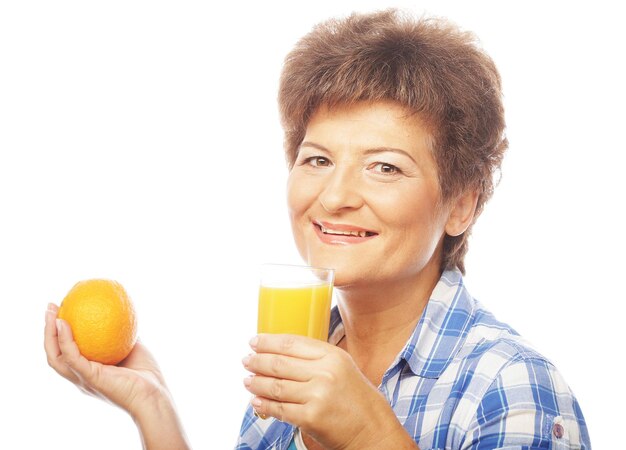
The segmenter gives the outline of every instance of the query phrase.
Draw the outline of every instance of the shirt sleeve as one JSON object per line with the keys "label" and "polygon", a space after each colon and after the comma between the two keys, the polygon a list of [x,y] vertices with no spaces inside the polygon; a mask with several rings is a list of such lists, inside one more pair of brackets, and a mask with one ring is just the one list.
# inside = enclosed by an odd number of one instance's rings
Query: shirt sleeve
{"label": "shirt sleeve", "polygon": [[472,418],[462,448],[475,450],[490,449],[547,449],[560,450],[571,449],[590,450],[589,436],[578,402],[560,374],[552,364],[545,360],[537,359],[521,359],[510,363],[502,369],[479,403],[476,413]]}

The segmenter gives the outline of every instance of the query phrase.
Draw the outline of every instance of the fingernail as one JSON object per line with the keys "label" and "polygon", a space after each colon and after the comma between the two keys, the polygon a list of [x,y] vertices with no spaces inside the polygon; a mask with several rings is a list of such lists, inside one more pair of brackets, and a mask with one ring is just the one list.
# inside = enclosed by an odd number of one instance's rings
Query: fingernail
{"label": "fingernail", "polygon": [[250,355],[248,355],[242,359],[243,366],[247,368],[249,364],[251,357],[250,359]]}
{"label": "fingernail", "polygon": [[249,377],[244,378],[243,383],[246,388],[249,388],[252,382],[252,376],[247,376]]}
{"label": "fingernail", "polygon": [[262,401],[257,397],[254,397],[251,401],[252,406],[255,407],[260,407],[262,405]]}
{"label": "fingernail", "polygon": [[57,313],[58,309],[55,304],[51,303],[48,303],[47,308],[45,315],[45,323],[48,324],[49,322],[54,316]]}
{"label": "fingernail", "polygon": [[256,347],[258,343],[258,336],[254,336],[249,342],[249,346],[250,345],[252,349],[256,350]]}

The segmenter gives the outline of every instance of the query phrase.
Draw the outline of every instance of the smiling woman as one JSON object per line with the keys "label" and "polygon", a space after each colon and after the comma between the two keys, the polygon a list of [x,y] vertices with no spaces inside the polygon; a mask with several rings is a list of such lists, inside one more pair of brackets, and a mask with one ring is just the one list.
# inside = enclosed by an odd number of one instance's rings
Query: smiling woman
{"label": "smiling woman", "polygon": [[460,234],[468,226],[473,210],[473,202],[458,202],[453,206],[466,207],[467,211],[453,210],[447,206],[439,208],[440,194],[436,166],[429,144],[429,134],[415,116],[410,116],[404,108],[393,102],[361,102],[351,106],[321,108],[311,118],[288,180],[288,203],[295,240],[302,257],[313,266],[335,268],[337,276],[335,284],[339,288],[366,283],[370,288],[378,284],[398,286],[401,281],[407,284],[402,290],[413,293],[425,273],[430,273],[432,278],[438,278],[441,252],[435,252],[445,228],[450,235]]}
{"label": "smiling woman", "polygon": [[254,396],[242,424],[238,449],[320,449],[324,448],[403,449],[590,448],[588,433],[579,405],[555,366],[526,343],[511,327],[499,321],[471,296],[463,284],[464,262],[471,228],[493,191],[494,181],[507,145],[499,75],[491,59],[476,45],[474,37],[441,20],[414,19],[390,10],[373,14],[355,14],[343,20],[331,20],[318,26],[298,43],[285,60],[279,95],[289,169],[288,206],[294,239],[302,258],[310,265],[335,269],[336,308],[332,312],[328,343],[296,336],[263,334],[251,339],[252,353],[242,363],[252,374],[243,383]]}

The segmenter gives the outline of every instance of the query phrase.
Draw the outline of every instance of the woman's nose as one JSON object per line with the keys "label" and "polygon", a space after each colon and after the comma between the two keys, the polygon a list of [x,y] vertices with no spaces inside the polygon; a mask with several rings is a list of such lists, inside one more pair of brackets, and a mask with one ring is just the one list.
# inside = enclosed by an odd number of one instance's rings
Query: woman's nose
{"label": "woman's nose", "polygon": [[323,209],[330,213],[335,213],[349,209],[357,209],[363,205],[363,199],[359,184],[359,179],[358,174],[353,173],[353,171],[336,168],[325,181],[325,185],[319,196],[319,200]]}

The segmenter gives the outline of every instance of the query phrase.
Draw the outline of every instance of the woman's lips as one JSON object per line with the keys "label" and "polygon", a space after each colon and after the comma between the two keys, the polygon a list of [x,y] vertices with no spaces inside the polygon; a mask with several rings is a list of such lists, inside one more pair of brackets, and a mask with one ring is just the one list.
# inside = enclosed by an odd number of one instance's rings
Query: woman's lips
{"label": "woman's lips", "polygon": [[352,244],[361,243],[371,239],[379,234],[378,233],[355,226],[343,224],[332,224],[327,222],[315,221],[313,224],[316,233],[323,242],[331,244]]}

